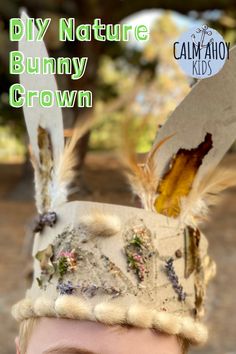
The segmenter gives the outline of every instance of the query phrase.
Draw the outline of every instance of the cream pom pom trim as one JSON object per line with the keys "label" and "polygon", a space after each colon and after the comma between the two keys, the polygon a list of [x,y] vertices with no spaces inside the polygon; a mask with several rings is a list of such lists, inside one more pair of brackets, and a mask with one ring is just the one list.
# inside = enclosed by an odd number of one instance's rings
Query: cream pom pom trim
{"label": "cream pom pom trim", "polygon": [[198,345],[202,345],[207,341],[208,335],[207,329],[204,325],[190,317],[183,317],[170,313],[153,310],[137,304],[132,305],[127,308],[116,303],[106,302],[98,304],[92,307],[85,300],[72,295],[65,295],[57,297],[56,302],[41,296],[34,303],[28,298],[22,300],[12,307],[12,316],[19,322],[32,317],[56,317],[85,320],[97,321],[109,325],[126,324],[142,328],[153,328],[165,333],[172,335],[178,335],[187,339],[193,344]]}
{"label": "cream pom pom trim", "polygon": [[80,219],[79,221],[81,226],[85,226],[89,231],[93,237],[100,236],[105,237],[109,237],[116,234],[120,231],[121,227],[121,222],[119,218],[115,215],[105,214],[98,210],[94,210],[92,214],[83,215]]}

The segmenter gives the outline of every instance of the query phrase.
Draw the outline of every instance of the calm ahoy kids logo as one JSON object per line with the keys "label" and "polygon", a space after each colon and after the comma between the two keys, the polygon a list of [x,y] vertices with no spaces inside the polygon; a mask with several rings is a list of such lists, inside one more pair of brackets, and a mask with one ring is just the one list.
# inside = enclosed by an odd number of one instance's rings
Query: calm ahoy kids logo
{"label": "calm ahoy kids logo", "polygon": [[173,49],[174,58],[178,61],[180,66],[187,75],[199,79],[208,78],[218,73],[222,68],[226,60],[229,59],[229,55],[230,43],[224,41],[223,37],[215,30],[204,25],[200,28],[195,28],[183,34],[178,41],[174,42]]}

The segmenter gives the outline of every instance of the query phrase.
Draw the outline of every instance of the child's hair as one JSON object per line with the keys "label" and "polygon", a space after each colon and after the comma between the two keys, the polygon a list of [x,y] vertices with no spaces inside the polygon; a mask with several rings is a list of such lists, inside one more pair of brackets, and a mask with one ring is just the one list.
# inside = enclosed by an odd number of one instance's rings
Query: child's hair
{"label": "child's hair", "polygon": [[187,353],[189,349],[190,345],[189,341],[185,338],[179,337],[178,335],[178,340],[182,350],[182,354],[187,354]]}
{"label": "child's hair", "polygon": [[[31,318],[24,320],[20,323],[19,332],[19,345],[20,353],[22,354],[26,354],[27,349],[29,341],[30,338],[34,328],[39,320],[39,318]],[[180,345],[182,350],[182,354],[187,354],[187,352],[189,348],[189,342],[185,339],[181,337],[178,337],[178,341]]]}
{"label": "child's hair", "polygon": [[29,340],[33,331],[33,330],[36,325],[38,321],[38,318],[30,318],[22,321],[21,322],[19,328],[19,344],[20,354],[25,354],[28,346]]}

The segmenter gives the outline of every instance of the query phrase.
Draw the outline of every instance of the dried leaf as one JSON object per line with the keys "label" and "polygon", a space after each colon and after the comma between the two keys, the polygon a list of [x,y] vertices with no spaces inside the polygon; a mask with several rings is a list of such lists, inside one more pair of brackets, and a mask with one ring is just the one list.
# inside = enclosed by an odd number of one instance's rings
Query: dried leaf
{"label": "dried leaf", "polygon": [[40,267],[42,271],[43,272],[50,275],[54,273],[54,267],[51,261],[52,258],[54,253],[53,251],[53,247],[50,243],[47,248],[41,251],[38,251],[35,257],[40,263]]}
{"label": "dried leaf", "polygon": [[165,174],[159,184],[157,190],[158,196],[155,201],[154,205],[157,212],[171,217],[176,217],[180,214],[181,198],[188,196],[193,184],[194,180],[199,168],[201,165],[204,157],[205,157],[212,147],[212,139],[211,134],[207,133],[203,142],[196,148],[189,150],[181,148],[177,153],[172,159],[169,170]]}

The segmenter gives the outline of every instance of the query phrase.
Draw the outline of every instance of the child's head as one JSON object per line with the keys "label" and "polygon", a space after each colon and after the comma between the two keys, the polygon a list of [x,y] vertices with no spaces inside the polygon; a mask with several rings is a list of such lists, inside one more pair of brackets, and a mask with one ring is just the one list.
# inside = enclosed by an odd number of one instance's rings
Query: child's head
{"label": "child's head", "polygon": [[[134,149],[134,140],[126,134],[124,155],[125,167],[133,191],[139,198],[142,208],[137,208],[84,201],[68,201],[76,175],[75,170],[78,154],[78,140],[93,125],[87,118],[75,127],[73,135],[65,147],[62,112],[56,104],[46,110],[39,105],[36,110],[25,107],[24,112],[32,153],[32,160],[35,172],[35,196],[39,218],[34,230],[35,236],[33,249],[34,267],[34,277],[33,282],[24,299],[13,307],[14,317],[21,322],[19,345],[21,354],[91,353],[114,354],[150,354],[158,352],[168,354],[182,354],[186,347],[185,341],[179,338],[187,338],[191,344],[204,344],[207,339],[207,329],[202,322],[207,284],[215,273],[215,264],[208,255],[208,242],[199,228],[199,221],[206,218],[207,207],[215,202],[219,192],[235,183],[235,175],[226,171],[214,170],[235,139],[236,115],[236,102],[233,95],[236,84],[234,73],[236,61],[236,49],[234,48],[222,71],[216,78],[198,83],[161,129],[144,163],[139,164]],[[57,88],[54,77],[39,75],[38,79],[25,72],[19,77],[27,92],[37,89]],[[47,58],[47,51],[43,41],[29,41],[25,35],[19,43],[19,50],[27,57]],[[30,20],[24,10],[21,15],[22,24],[26,25]],[[222,90],[222,82],[226,83],[220,99],[216,100]],[[231,117],[227,109],[221,108],[230,106]],[[200,107],[199,115],[195,107]]]}
{"label": "child's head", "polygon": [[179,337],[167,335],[150,329],[141,329],[132,327],[114,326],[107,326],[97,322],[50,318],[43,317],[41,318],[31,318],[21,322],[19,336],[17,339],[17,353],[24,354],[101,354],[128,354],[132,353],[139,354],[154,354],[157,352],[168,354],[181,354],[186,353],[188,343]]}

